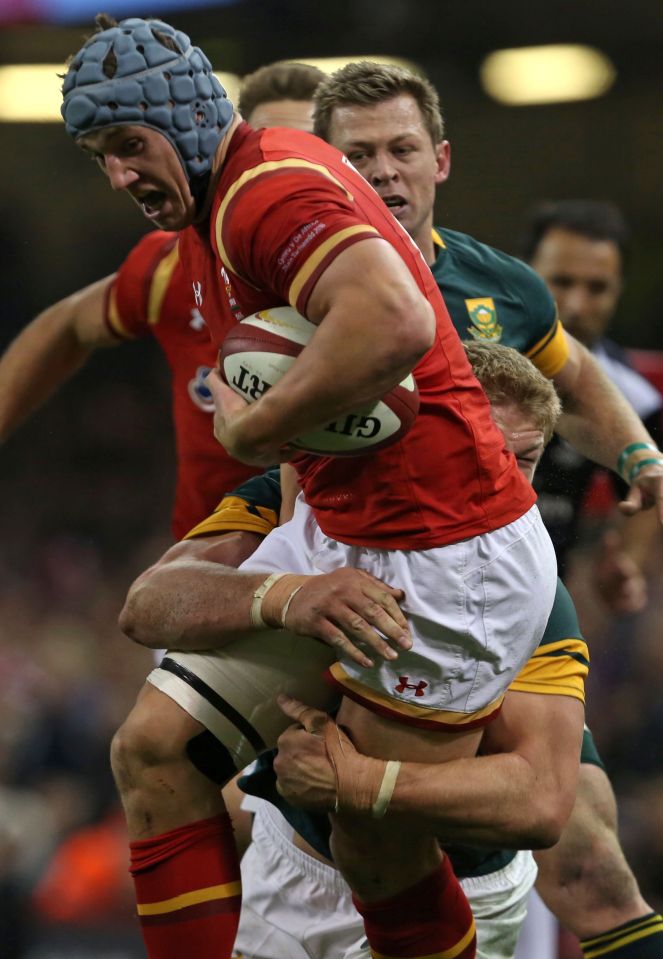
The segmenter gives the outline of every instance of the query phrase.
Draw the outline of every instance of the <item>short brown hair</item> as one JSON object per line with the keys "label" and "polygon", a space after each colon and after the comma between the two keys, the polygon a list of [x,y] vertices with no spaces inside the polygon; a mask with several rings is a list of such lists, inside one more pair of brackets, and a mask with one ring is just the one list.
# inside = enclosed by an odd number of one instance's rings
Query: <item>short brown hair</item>
{"label": "short brown hair", "polygon": [[540,372],[531,361],[514,349],[501,344],[489,342],[469,341],[464,346],[474,373],[491,403],[508,402],[516,403],[526,414],[532,416],[538,428],[542,430],[546,443],[550,440],[561,411],[561,404],[553,383]]}
{"label": "short brown hair", "polygon": [[293,62],[277,62],[261,67],[243,78],[239,95],[238,110],[246,119],[255,108],[265,103],[277,102],[285,100],[306,101],[312,100],[315,89],[326,75],[315,66]]}
{"label": "short brown hair", "polygon": [[348,64],[325,79],[316,90],[314,97],[314,133],[323,139],[329,141],[333,110],[340,105],[371,105],[392,99],[403,94],[410,94],[418,105],[426,128],[435,146],[444,139],[444,124],[438,94],[429,80],[402,67],[368,61],[359,61]]}

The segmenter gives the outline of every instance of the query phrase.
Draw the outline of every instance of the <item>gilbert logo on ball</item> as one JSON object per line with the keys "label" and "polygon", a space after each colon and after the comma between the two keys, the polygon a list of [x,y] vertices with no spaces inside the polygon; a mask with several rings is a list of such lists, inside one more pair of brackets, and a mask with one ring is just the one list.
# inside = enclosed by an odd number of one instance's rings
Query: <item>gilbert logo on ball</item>
{"label": "gilbert logo on ball", "polygon": [[[250,403],[256,401],[288,371],[318,328],[291,307],[285,306],[260,311],[242,320],[228,334],[221,348],[221,368],[227,383]],[[419,395],[414,378],[411,374],[370,407],[349,411],[331,422],[298,438],[290,444],[307,452],[323,455],[348,456],[371,452],[396,442],[412,425],[419,409]]]}

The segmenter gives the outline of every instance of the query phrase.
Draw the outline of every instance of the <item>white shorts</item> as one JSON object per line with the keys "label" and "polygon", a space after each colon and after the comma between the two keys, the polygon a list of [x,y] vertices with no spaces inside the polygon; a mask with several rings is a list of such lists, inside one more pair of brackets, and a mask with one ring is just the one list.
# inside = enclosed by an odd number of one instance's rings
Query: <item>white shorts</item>
{"label": "white shorts", "polygon": [[[335,705],[341,692],[400,721],[440,730],[485,724],[497,710],[508,687],[543,635],[557,586],[555,554],[536,507],[507,527],[445,547],[422,551],[389,551],[347,546],[330,539],[319,529],[312,512],[300,495],[291,521],[270,533],[241,569],[317,574],[348,566],[367,570],[391,585],[403,587],[407,595],[403,607],[413,633],[414,649],[400,653],[396,666],[385,661],[368,670],[345,660],[333,664],[333,651],[318,642],[288,633],[269,631],[233,641],[218,651],[206,653],[168,652],[161,665],[147,679],[213,732],[233,755],[238,769],[252,761],[262,748],[271,747],[287,724],[273,698],[281,690],[323,710]],[[328,665],[338,688],[335,695],[324,682],[323,674]]]}
{"label": "white shorts", "polygon": [[[250,959],[371,959],[361,918],[354,908],[349,888],[337,870],[311,857],[292,844],[292,828],[270,803],[250,798],[255,812],[252,843],[242,860],[242,908],[234,955]],[[470,902],[477,927],[477,959],[512,959],[521,925],[525,917],[527,897],[536,877],[536,865],[530,852],[519,852],[506,867],[484,877],[462,880],[461,884]]]}

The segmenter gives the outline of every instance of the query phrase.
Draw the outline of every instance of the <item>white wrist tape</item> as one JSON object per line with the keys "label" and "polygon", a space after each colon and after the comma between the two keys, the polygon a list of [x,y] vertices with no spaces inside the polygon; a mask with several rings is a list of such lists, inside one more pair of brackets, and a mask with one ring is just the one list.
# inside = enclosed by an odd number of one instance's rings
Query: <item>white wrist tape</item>
{"label": "white wrist tape", "polygon": [[265,629],[270,628],[263,618],[261,610],[263,598],[270,588],[281,578],[287,574],[283,572],[271,573],[254,591],[250,611],[250,622],[253,627]]}
{"label": "white wrist tape", "polygon": [[387,761],[381,784],[376,799],[371,808],[371,813],[374,818],[381,818],[385,815],[393,794],[401,766],[401,761]]}
{"label": "white wrist tape", "polygon": [[302,587],[303,584],[300,584],[291,592],[282,609],[281,614],[281,626],[286,629],[286,619],[289,609],[291,603],[293,599]]}

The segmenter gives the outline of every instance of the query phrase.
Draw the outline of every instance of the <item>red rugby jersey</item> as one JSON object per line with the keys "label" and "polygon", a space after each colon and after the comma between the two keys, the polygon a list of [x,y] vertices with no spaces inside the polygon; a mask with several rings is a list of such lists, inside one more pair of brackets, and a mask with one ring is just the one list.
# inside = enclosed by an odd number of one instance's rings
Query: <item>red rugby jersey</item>
{"label": "red rugby jersey", "polygon": [[177,457],[177,477],[172,519],[173,533],[178,540],[213,511],[224,491],[229,492],[260,470],[231,459],[214,437],[212,419],[213,406],[210,395],[204,384],[205,374],[215,365],[217,353],[179,262],[176,234],[156,231],[145,236],[132,250],[120,268],[107,296],[105,316],[107,324],[114,334],[124,339],[131,339],[150,334],[154,335],[164,353],[171,371],[172,389],[172,405]]}
{"label": "red rugby jersey", "polygon": [[420,412],[413,427],[399,442],[383,450],[353,459],[303,456],[294,461],[307,498],[324,533],[346,543],[387,548],[426,548],[449,543],[503,526],[522,515],[535,499],[531,486],[521,477],[513,458],[504,452],[502,436],[491,420],[488,403],[472,372],[431,272],[414,243],[373,190],[339,151],[309,134],[278,128],[255,131],[243,123],[232,136],[221,172],[209,222],[202,231],[191,227],[181,233],[180,252],[217,347],[235,321],[256,311],[288,303],[305,315],[309,295],[319,277],[336,255],[357,241],[383,236],[396,248],[437,314],[437,333],[434,345],[414,370],[421,398]]}

